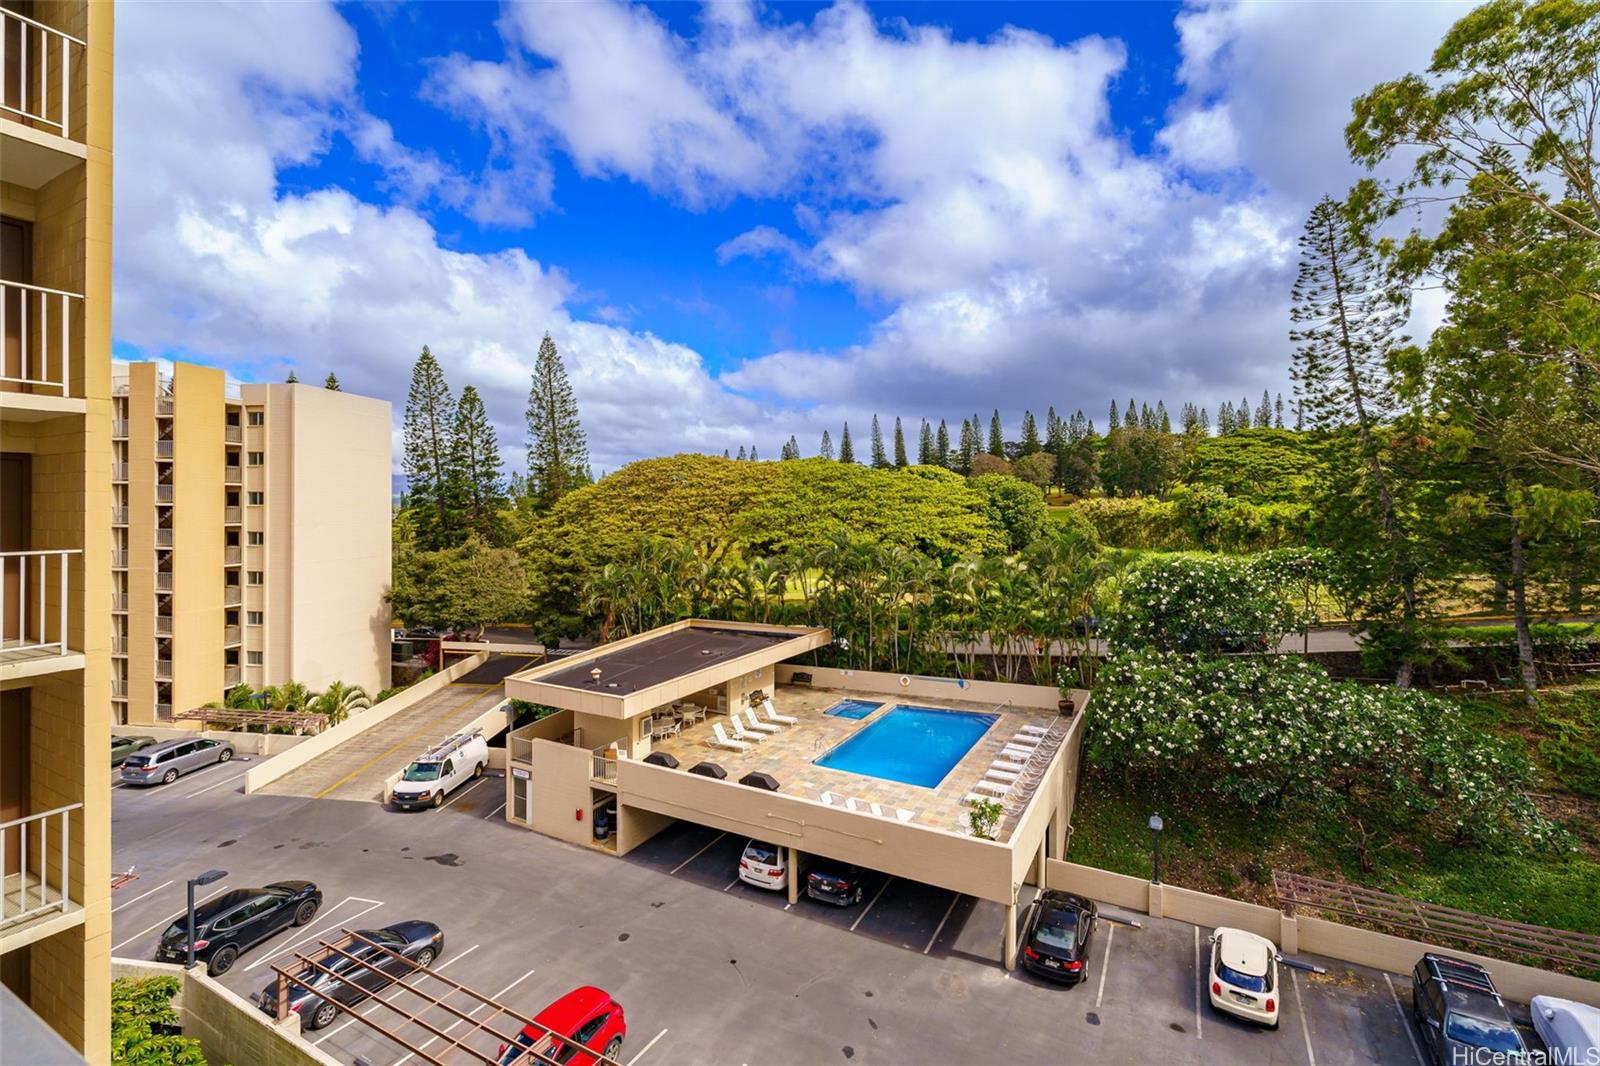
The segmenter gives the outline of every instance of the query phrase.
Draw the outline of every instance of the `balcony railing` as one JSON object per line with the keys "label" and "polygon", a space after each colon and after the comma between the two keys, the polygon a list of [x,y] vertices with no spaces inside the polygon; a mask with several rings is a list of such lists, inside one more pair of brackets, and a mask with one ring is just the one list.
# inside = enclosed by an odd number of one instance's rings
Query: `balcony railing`
{"label": "balcony railing", "polygon": [[158,636],[171,636],[173,623],[171,614],[157,614],[155,624],[155,631]]}
{"label": "balcony railing", "polygon": [[111,608],[113,612],[127,612],[127,594],[119,592],[113,592],[111,596]]}
{"label": "balcony railing", "polygon": [[161,504],[172,504],[174,496],[174,486],[170,484],[158,484],[155,486],[157,502]]}
{"label": "balcony railing", "polygon": [[168,439],[163,439],[155,441],[155,454],[158,459],[171,459],[174,454],[174,449],[175,441]]}
{"label": "balcony railing", "polygon": [[240,645],[242,637],[241,627],[237,625],[228,625],[224,627],[224,646],[231,646]]}
{"label": "balcony railing", "polygon": [[128,694],[128,684],[125,678],[113,678],[111,685],[111,693],[113,699],[126,699]]}
{"label": "balcony railing", "polygon": [[74,884],[69,880],[71,845],[70,814],[83,808],[81,802],[0,823],[0,855],[4,856],[3,889],[0,893],[0,929],[8,928],[24,919],[55,913],[65,913],[79,905],[83,896],[81,883]]}
{"label": "balcony railing", "polygon": [[226,506],[224,512],[224,518],[225,524],[234,525],[242,524],[242,508],[236,505],[234,506]]}
{"label": "balcony railing", "polygon": [[73,349],[73,322],[82,320],[83,297],[79,294],[4,280],[0,285],[0,331],[7,339],[8,349],[14,343],[15,356],[9,350],[4,365],[0,365],[0,382],[23,386],[26,390],[53,393],[64,397],[71,395],[70,369]]}
{"label": "balcony railing", "polygon": [[128,554],[126,550],[117,549],[113,549],[111,554],[112,556],[112,565],[113,569],[126,569],[128,564]]}
{"label": "balcony railing", "polygon": [[602,781],[614,781],[616,776],[616,768],[618,759],[627,757],[627,752],[612,745],[608,745],[593,750],[593,762],[592,779]]}
{"label": "balcony railing", "polygon": [[165,548],[169,548],[173,546],[173,529],[166,527],[158,527],[155,531],[155,543],[157,547]]}
{"label": "balcony railing", "polygon": [[60,655],[68,654],[67,631],[69,584],[69,557],[82,554],[80,549],[0,552],[0,655],[54,651]]}
{"label": "balcony railing", "polygon": [[242,682],[242,667],[238,665],[226,665],[224,671],[224,678],[225,686],[230,689],[236,686]]}
{"label": "balcony railing", "polygon": [[159,395],[156,400],[156,412],[158,416],[169,417],[173,415],[175,406],[175,399],[170,395]]}
{"label": "balcony railing", "polygon": [[113,439],[127,439],[129,424],[127,419],[114,419],[112,423]]}
{"label": "balcony railing", "polygon": [[225,484],[234,485],[242,484],[242,470],[240,466],[236,464],[230,464],[224,466],[224,478]]}
{"label": "balcony railing", "polygon": [[112,463],[112,478],[113,482],[126,482],[128,479],[128,463]]}
{"label": "balcony railing", "polygon": [[158,680],[170,680],[172,675],[172,663],[170,659],[157,659],[155,662],[155,678]]}
{"label": "balcony railing", "polygon": [[171,592],[173,585],[173,573],[163,571],[155,573],[155,588],[159,591]]}
{"label": "balcony railing", "polygon": [[75,65],[82,69],[86,47],[83,41],[11,10],[0,9],[0,69],[4,69],[3,89],[0,93],[0,109],[6,116],[72,140],[71,70]]}
{"label": "balcony railing", "polygon": [[112,506],[112,524],[115,526],[126,526],[128,523],[128,508],[125,506]]}
{"label": "balcony railing", "polygon": [[111,638],[111,650],[114,655],[127,655],[128,642],[126,637],[120,634],[113,634]]}
{"label": "balcony railing", "polygon": [[238,545],[227,545],[225,548],[225,565],[239,565],[242,561],[242,548]]}
{"label": "balcony railing", "polygon": [[242,601],[242,587],[236,584],[230,584],[224,586],[224,606],[231,607],[236,607],[241,605]]}
{"label": "balcony railing", "polygon": [[156,716],[159,721],[172,721],[172,704],[169,702],[158,702],[155,706]]}
{"label": "balcony railing", "polygon": [[225,434],[225,442],[235,444],[242,443],[243,437],[243,427],[235,425],[224,426]]}

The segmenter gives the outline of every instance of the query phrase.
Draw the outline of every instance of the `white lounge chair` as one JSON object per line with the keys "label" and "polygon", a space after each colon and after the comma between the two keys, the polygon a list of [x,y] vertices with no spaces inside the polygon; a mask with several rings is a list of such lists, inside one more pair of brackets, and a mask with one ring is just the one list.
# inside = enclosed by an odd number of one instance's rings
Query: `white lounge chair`
{"label": "white lounge chair", "polygon": [[729,716],[727,720],[729,728],[735,738],[745,742],[759,742],[768,738],[767,734],[748,730],[743,728],[737,716]]}
{"label": "white lounge chair", "polygon": [[881,807],[877,802],[870,802],[868,805],[873,815],[879,817],[884,817],[884,812]]}
{"label": "white lounge chair", "polygon": [[1026,762],[1015,762],[1006,760],[996,759],[991,764],[990,768],[1008,772],[1012,772],[1019,773],[1026,769]]}
{"label": "white lounge chair", "polygon": [[974,791],[993,793],[996,796],[1005,796],[1010,790],[1010,786],[990,781],[981,781],[973,786]]}
{"label": "white lounge chair", "polygon": [[744,711],[745,720],[744,724],[752,730],[770,735],[781,732],[782,727],[775,724],[761,722],[756,716],[753,708],[746,707]]}
{"label": "white lounge chair", "polygon": [[1020,732],[1028,733],[1043,738],[1049,731],[1047,727],[1035,725],[1025,725],[1020,728]]}
{"label": "white lounge chair", "polygon": [[1034,753],[1032,749],[1013,746],[1008,745],[1001,750],[1001,755],[1010,758],[1019,758],[1025,760],[1031,757]]}
{"label": "white lounge chair", "polygon": [[731,750],[740,751],[746,751],[750,749],[751,745],[741,740],[730,739],[723,730],[722,723],[717,722],[712,725],[714,736],[712,743],[717,746]]}
{"label": "white lounge chair", "polygon": [[917,812],[901,808],[896,808],[895,812],[896,820],[903,823],[909,822],[915,818]]}
{"label": "white lounge chair", "polygon": [[1020,732],[1013,736],[1008,743],[1016,746],[1037,747],[1041,742],[1041,738],[1034,735]]}
{"label": "white lounge chair", "polygon": [[784,725],[794,725],[800,723],[797,717],[776,713],[772,700],[769,698],[761,703],[767,720]]}
{"label": "white lounge chair", "polygon": [[845,802],[845,808],[850,811],[860,813],[860,808],[854,797],[846,797]]}
{"label": "white lounge chair", "polygon": [[1019,773],[990,769],[985,776],[986,780],[1009,783],[1017,781],[1021,776]]}
{"label": "white lounge chair", "polygon": [[824,791],[818,796],[821,802],[826,805],[833,806],[835,802],[835,798],[832,793],[828,791]]}

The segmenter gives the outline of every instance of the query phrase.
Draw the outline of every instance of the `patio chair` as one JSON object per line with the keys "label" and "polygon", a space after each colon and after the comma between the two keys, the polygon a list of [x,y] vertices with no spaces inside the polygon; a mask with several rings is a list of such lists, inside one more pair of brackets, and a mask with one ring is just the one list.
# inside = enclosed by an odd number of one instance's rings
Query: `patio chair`
{"label": "patio chair", "polygon": [[994,769],[992,768],[985,773],[985,779],[990,780],[1010,783],[1019,780],[1021,776],[1021,773]]}
{"label": "patio chair", "polygon": [[724,731],[721,723],[717,722],[712,725],[714,735],[713,744],[726,749],[738,751],[748,751],[752,745],[740,740],[730,739]]}
{"label": "patio chair", "polygon": [[1023,732],[1015,734],[1008,743],[1019,746],[1036,747],[1041,743],[1041,737]]}
{"label": "patio chair", "polygon": [[981,781],[973,786],[974,791],[991,793],[996,797],[1002,797],[1008,794],[1011,790],[1011,786],[989,781]]}
{"label": "patio chair", "polygon": [[835,805],[835,798],[830,791],[820,792],[819,799],[823,804],[830,806]]}
{"label": "patio chair", "polygon": [[1050,730],[1046,727],[1032,724],[1020,727],[1020,732],[1031,734],[1043,738]]}
{"label": "patio chair", "polygon": [[652,737],[663,737],[679,734],[681,727],[680,721],[674,719],[658,719],[653,725],[651,733]]}
{"label": "patio chair", "polygon": [[1006,757],[1015,758],[1019,758],[1025,760],[1033,755],[1033,749],[1007,745],[1001,749],[1001,755]]}
{"label": "patio chair", "polygon": [[884,817],[884,812],[879,803],[875,802],[870,802],[869,805],[871,811],[874,816],[880,817]]}
{"label": "patio chair", "polygon": [[860,813],[861,809],[854,797],[846,797],[844,803],[846,809],[855,813]]}
{"label": "patio chair", "polygon": [[752,730],[768,734],[776,734],[782,731],[782,727],[775,724],[761,722],[756,716],[753,708],[746,707],[744,711],[745,725]]}
{"label": "patio chair", "polygon": [[794,725],[799,723],[799,718],[789,715],[780,714],[775,711],[772,699],[768,698],[762,702],[762,707],[767,720],[784,725]]}
{"label": "patio chair", "polygon": [[991,769],[996,769],[1004,771],[1020,773],[1027,768],[1027,762],[1015,762],[1001,759],[997,759],[991,762]]}
{"label": "patio chair", "polygon": [[736,739],[747,742],[757,742],[768,739],[768,734],[748,730],[743,728],[737,716],[729,716],[727,720],[729,728]]}
{"label": "patio chair", "polygon": [[916,815],[915,811],[899,808],[895,808],[895,814],[896,820],[902,823],[906,823],[912,821]]}

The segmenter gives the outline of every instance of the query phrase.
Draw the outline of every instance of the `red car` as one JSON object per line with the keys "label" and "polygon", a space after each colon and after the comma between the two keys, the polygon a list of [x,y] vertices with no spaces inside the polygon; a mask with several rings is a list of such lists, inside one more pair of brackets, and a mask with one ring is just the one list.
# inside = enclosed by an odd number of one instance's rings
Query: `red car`
{"label": "red car", "polygon": [[[585,985],[570,992],[547,1007],[518,1036],[513,1044],[501,1046],[499,1053],[499,1066],[544,1066],[552,1063],[561,1066],[591,1066],[603,1057],[614,1061],[627,1034],[623,1008],[601,989]],[[571,1043],[556,1039],[556,1034],[567,1038]]]}

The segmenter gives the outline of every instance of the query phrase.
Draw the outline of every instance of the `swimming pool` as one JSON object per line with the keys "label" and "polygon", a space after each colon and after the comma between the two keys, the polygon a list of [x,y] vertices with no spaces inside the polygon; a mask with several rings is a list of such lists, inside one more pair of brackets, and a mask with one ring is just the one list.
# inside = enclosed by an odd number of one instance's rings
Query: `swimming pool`
{"label": "swimming pool", "polygon": [[997,719],[998,715],[898,705],[816,760],[818,766],[925,787],[936,787]]}
{"label": "swimming pool", "polygon": [[842,699],[824,712],[826,715],[858,720],[866,717],[883,705],[881,702],[858,699]]}

